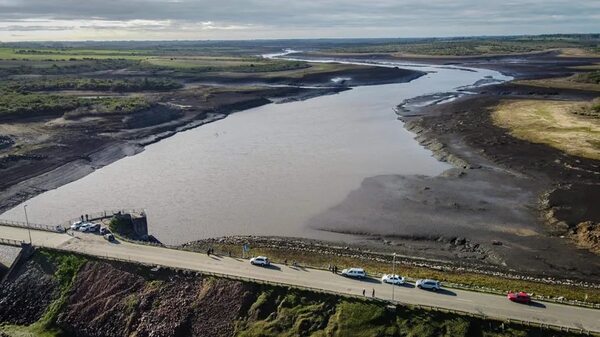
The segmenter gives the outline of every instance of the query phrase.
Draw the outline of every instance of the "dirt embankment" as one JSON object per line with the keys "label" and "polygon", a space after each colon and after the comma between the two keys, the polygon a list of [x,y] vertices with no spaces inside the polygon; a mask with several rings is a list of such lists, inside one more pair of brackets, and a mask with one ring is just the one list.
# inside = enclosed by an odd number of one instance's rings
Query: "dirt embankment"
{"label": "dirt embankment", "polygon": [[[152,336],[296,336],[377,336],[383,331],[391,335],[438,336],[442,335],[463,336],[483,335],[508,336],[523,334],[530,336],[554,336],[552,331],[446,313],[421,310],[399,306],[393,310],[380,302],[315,293],[300,290],[204,276],[196,273],[95,260],[53,252],[38,253],[20,268],[18,277],[5,281],[0,289],[0,336],[49,335],[91,337]],[[80,260],[81,266],[69,273],[66,261]],[[63,295],[56,290],[63,287]],[[65,283],[71,283],[70,287],[64,288]],[[572,336],[561,332],[560,336]]]}
{"label": "dirt embankment", "polygon": [[[120,269],[125,267],[98,262],[86,264],[80,271],[75,282],[76,286],[70,295],[63,312],[58,316],[57,325],[64,331],[72,335],[85,336],[129,336],[133,334],[144,336],[194,336],[198,335],[219,336],[232,336],[234,329],[234,322],[251,303],[253,290],[251,286],[239,282],[202,277],[194,273],[186,274],[175,274],[168,271],[154,270],[144,277],[134,271]],[[138,272],[148,272],[148,270],[138,270]]]}

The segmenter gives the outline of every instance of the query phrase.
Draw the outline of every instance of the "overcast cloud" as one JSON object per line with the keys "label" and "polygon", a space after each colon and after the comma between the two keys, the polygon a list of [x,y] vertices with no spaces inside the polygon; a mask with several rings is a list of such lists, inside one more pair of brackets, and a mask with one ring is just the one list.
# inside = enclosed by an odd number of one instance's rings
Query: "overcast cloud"
{"label": "overcast cloud", "polygon": [[600,33],[600,0],[524,0],[520,1],[472,0],[374,0],[314,0],[296,1],[274,0],[146,0],[119,1],[115,0],[0,0],[0,41],[27,40],[103,40],[142,39],[147,40],[170,39],[223,39],[278,38],[355,37],[405,37],[563,33]]}

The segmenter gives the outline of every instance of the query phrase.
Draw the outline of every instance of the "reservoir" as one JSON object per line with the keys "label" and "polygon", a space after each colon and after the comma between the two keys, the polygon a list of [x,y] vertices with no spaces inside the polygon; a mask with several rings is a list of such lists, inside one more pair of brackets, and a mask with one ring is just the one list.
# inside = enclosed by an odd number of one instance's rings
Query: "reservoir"
{"label": "reservoir", "polygon": [[[148,213],[149,231],[166,244],[178,244],[204,238],[231,235],[274,235],[332,239],[341,236],[309,229],[305,224],[310,218],[341,202],[351,191],[358,188],[364,178],[384,174],[411,174],[436,175],[451,167],[434,159],[429,151],[420,146],[398,120],[393,108],[406,99],[427,94],[453,91],[457,88],[470,85],[484,78],[506,79],[497,72],[485,70],[467,70],[448,67],[414,66],[416,70],[429,71],[427,75],[408,83],[359,87],[334,95],[318,97],[304,101],[267,105],[233,114],[222,120],[180,133],[149,146],[140,154],[122,159],[79,180],[39,195],[27,201],[29,221],[48,224],[62,223],[83,214],[109,209],[144,208]],[[0,218],[23,221],[23,204],[3,214]]]}

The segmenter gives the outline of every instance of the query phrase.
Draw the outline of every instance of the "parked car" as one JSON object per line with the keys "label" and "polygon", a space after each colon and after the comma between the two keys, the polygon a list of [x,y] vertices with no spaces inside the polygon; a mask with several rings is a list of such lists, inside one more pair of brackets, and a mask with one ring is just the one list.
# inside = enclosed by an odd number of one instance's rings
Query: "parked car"
{"label": "parked car", "polygon": [[405,283],[405,278],[395,274],[384,274],[381,279],[382,283],[385,283],[397,285],[401,285]]}
{"label": "parked car", "polygon": [[428,290],[437,291],[441,289],[441,284],[439,281],[428,279],[422,279],[416,281],[416,287],[420,289],[424,289]]}
{"label": "parked car", "polygon": [[510,301],[524,304],[528,304],[531,303],[531,296],[527,293],[522,291],[520,292],[509,292],[507,296],[507,297]]}
{"label": "parked car", "polygon": [[111,242],[115,241],[115,238],[113,234],[112,233],[108,233],[104,235],[104,237],[107,241]]}
{"label": "parked car", "polygon": [[92,225],[88,228],[88,232],[98,232],[100,230],[101,226],[100,224],[90,224]]}
{"label": "parked car", "polygon": [[79,231],[84,232],[88,232],[91,226],[93,226],[93,224],[89,223],[85,223],[83,224],[79,227]]}
{"label": "parked car", "polygon": [[82,221],[77,221],[73,223],[72,224],[70,227],[71,230],[77,230],[85,223]]}
{"label": "parked car", "polygon": [[269,266],[270,264],[270,262],[268,258],[264,256],[259,256],[250,259],[250,263],[253,265],[264,266]]}
{"label": "parked car", "polygon": [[365,277],[366,277],[366,272],[361,268],[349,268],[347,269],[343,269],[341,275],[347,277],[359,278],[361,279]]}
{"label": "parked car", "polygon": [[106,227],[101,227],[99,230],[99,234],[101,235],[105,235],[110,233],[110,230]]}

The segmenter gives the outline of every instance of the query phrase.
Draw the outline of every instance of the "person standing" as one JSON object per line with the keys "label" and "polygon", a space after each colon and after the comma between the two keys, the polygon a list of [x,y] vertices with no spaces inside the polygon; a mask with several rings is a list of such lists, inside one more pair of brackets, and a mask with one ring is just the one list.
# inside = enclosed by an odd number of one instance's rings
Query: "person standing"
{"label": "person standing", "polygon": [[363,296],[365,296],[366,293],[364,288],[362,291]]}
{"label": "person standing", "polygon": [[375,295],[375,290],[373,287],[372,292],[372,296],[374,299]]}

